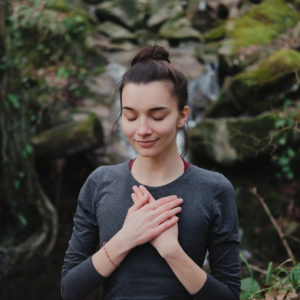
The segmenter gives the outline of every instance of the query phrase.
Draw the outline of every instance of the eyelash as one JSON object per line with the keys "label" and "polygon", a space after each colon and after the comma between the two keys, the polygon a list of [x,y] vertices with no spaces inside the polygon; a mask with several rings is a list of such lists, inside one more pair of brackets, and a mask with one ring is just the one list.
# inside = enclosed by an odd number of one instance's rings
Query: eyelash
{"label": "eyelash", "polygon": [[[165,118],[163,117],[161,118],[152,118],[156,121],[161,121]],[[137,119],[135,118],[131,119],[126,119],[129,121],[134,121]]]}

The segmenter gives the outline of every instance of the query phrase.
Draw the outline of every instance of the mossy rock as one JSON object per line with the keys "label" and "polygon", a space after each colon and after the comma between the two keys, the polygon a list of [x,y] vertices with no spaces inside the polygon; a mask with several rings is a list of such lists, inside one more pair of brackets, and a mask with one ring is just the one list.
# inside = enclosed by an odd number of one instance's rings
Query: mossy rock
{"label": "mossy rock", "polygon": [[226,35],[226,29],[225,24],[221,24],[223,25],[219,25],[219,26],[208,31],[204,34],[204,38],[205,42],[209,42],[216,41],[223,39]]}
{"label": "mossy rock", "polygon": [[276,107],[280,107],[284,99],[291,93],[297,93],[300,88],[296,73],[300,71],[300,53],[296,51],[288,49],[283,49],[271,55],[268,59],[252,70],[245,71],[228,80],[224,83],[220,97],[211,108],[207,115],[209,117],[214,117],[235,116],[242,115],[246,113],[252,115],[258,114]]}
{"label": "mossy rock", "polygon": [[200,32],[191,27],[190,21],[185,18],[181,18],[176,20],[171,20],[167,22],[160,28],[159,33],[160,37],[163,38],[170,40],[190,40],[188,39],[197,40],[202,40],[202,36]]}
{"label": "mossy rock", "polygon": [[[260,59],[263,55],[264,50],[263,48],[274,41],[289,29],[295,26],[300,17],[300,13],[294,8],[292,4],[282,0],[266,0],[257,5],[253,5],[252,9],[242,17],[234,19],[229,19],[224,25],[226,38],[222,42],[219,51],[221,57],[220,62],[220,72],[223,76],[236,74],[247,66]],[[246,59],[242,54],[241,58],[238,53],[250,47],[254,47],[258,48],[258,51],[251,51],[252,54],[247,54]],[[209,38],[223,34],[222,28],[217,28],[207,33]],[[263,49],[259,51],[259,46]]]}
{"label": "mossy rock", "polygon": [[[278,145],[274,142],[273,137],[275,130],[275,122],[282,117],[282,112],[277,111],[260,114],[260,115],[253,117],[227,118],[211,119],[207,118],[200,122],[191,132],[191,154],[193,158],[198,157],[205,160],[207,158],[217,164],[224,165],[233,165],[245,162],[249,160],[255,160],[263,157],[267,157],[271,158],[272,151],[276,149]],[[296,133],[287,135],[288,143],[295,145],[299,145],[300,137]],[[300,119],[300,111],[295,109],[296,119]]]}
{"label": "mossy rock", "polygon": [[112,41],[117,42],[125,41],[130,40],[134,40],[136,39],[136,35],[135,35],[125,28],[112,22],[108,21],[104,22],[97,26],[97,30],[104,34],[112,40]]}
{"label": "mossy rock", "polygon": [[281,34],[293,26],[300,18],[300,14],[291,6],[286,1],[280,0],[265,0],[255,7],[248,13],[239,19],[233,20],[229,20],[226,26],[227,36],[233,39],[233,54],[238,52],[242,47],[246,47],[254,44],[257,45],[263,45],[271,42]]}
{"label": "mossy rock", "polygon": [[85,120],[77,122],[69,122],[43,132],[32,137],[32,142],[34,146],[34,152],[36,156],[43,157],[52,157],[50,158],[64,157],[90,151],[90,150],[104,145],[104,135],[101,120],[95,114],[91,113]]}
{"label": "mossy rock", "polygon": [[127,1],[129,0],[119,0],[117,1],[105,1],[97,6],[95,12],[101,22],[106,21],[110,21],[120,25],[122,25],[129,29],[130,28],[134,28],[138,19],[139,12],[137,4],[137,1],[133,0]]}

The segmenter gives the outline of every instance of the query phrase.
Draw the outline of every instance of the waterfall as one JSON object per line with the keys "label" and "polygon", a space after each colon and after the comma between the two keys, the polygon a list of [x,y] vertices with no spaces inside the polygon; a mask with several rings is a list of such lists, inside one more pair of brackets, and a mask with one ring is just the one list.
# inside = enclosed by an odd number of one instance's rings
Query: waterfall
{"label": "waterfall", "polygon": [[220,91],[220,87],[218,81],[218,63],[206,62],[205,65],[207,71],[204,74],[188,83],[188,102],[190,109],[190,116],[189,123],[190,127],[194,127],[197,122],[201,121],[202,116],[205,111],[209,106],[211,102],[216,100],[218,96]]}

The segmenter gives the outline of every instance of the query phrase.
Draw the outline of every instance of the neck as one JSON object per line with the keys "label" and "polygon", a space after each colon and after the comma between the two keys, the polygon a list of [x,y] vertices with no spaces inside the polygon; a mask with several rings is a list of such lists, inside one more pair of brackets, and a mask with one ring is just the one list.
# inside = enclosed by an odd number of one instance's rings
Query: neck
{"label": "neck", "polygon": [[169,151],[166,153],[158,156],[152,157],[137,156],[137,157],[133,164],[131,171],[134,177],[142,184],[150,186],[159,186],[164,185],[174,180],[184,173],[184,165],[176,146],[176,151]]}

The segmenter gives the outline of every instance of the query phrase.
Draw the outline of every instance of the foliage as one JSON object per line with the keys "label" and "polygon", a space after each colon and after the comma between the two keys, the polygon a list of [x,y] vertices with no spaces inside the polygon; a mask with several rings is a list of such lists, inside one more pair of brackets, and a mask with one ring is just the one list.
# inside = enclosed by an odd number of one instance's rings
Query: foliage
{"label": "foliage", "polygon": [[[87,55],[97,55],[86,46],[86,39],[94,33],[91,22],[86,13],[74,7],[69,7],[63,0],[29,0],[27,1],[10,1],[10,13],[7,17],[5,36],[5,51],[0,60],[0,71],[5,77],[3,88],[3,102],[0,102],[1,136],[1,171],[4,175],[0,183],[1,193],[3,200],[0,210],[0,217],[3,233],[0,242],[0,254],[6,249],[11,249],[17,244],[30,236],[40,228],[41,234],[35,236],[37,243],[23,243],[16,253],[21,253],[25,248],[30,251],[41,244],[51,230],[55,233],[56,221],[56,215],[55,210],[44,193],[39,183],[34,167],[33,147],[31,143],[31,136],[52,126],[56,123],[60,112],[78,104],[82,99],[90,94],[86,85],[86,81],[89,77],[103,69],[91,67]],[[56,237],[52,235],[51,245],[48,250],[52,247]]]}
{"label": "foliage", "polygon": [[228,31],[228,35],[234,39],[234,50],[237,52],[242,47],[246,47],[252,45],[263,45],[271,42],[282,33],[295,24],[299,18],[299,13],[291,7],[284,0],[266,0],[257,6],[244,16],[231,22],[227,27],[232,29]]}
{"label": "foliage", "polygon": [[254,280],[253,272],[248,262],[245,257],[241,253],[240,257],[246,265],[250,274],[250,276],[242,279],[241,286],[241,293],[240,300],[255,299],[277,299],[277,296],[280,296],[285,299],[297,299],[300,292],[300,263],[296,263],[291,267],[283,267],[284,264],[290,261],[290,259],[277,267],[274,267],[272,262],[269,262],[267,270],[263,278],[260,279],[260,284],[255,278]]}
{"label": "foliage", "polygon": [[[104,69],[98,67],[94,68],[90,66],[87,58],[93,51],[86,46],[86,39],[95,33],[91,21],[85,12],[75,7],[69,7],[65,1],[59,0],[34,0],[14,2],[9,26],[11,39],[9,46],[10,57],[4,57],[4,64],[17,67],[21,73],[24,97],[30,102],[31,110],[30,118],[33,132],[42,130],[51,126],[54,122],[53,117],[61,110],[79,103],[89,92],[85,83],[87,78]],[[16,101],[9,99],[13,105],[17,105]]]}
{"label": "foliage", "polygon": [[294,174],[292,166],[293,164],[293,160],[296,155],[296,149],[289,140],[291,141],[293,134],[300,131],[299,124],[298,115],[296,111],[298,109],[300,109],[300,103],[293,102],[289,99],[286,99],[283,106],[284,109],[281,113],[279,117],[274,124],[274,129],[273,142],[278,146],[278,150],[276,152],[272,157],[272,161],[279,167],[279,171],[276,173],[276,177],[280,179],[294,179]]}

